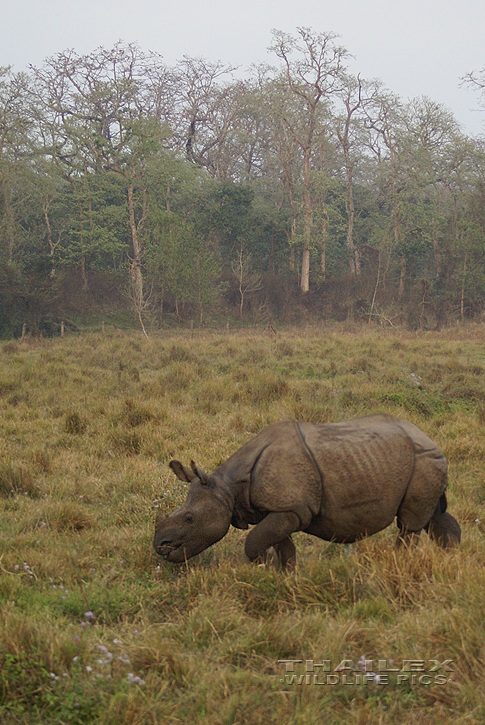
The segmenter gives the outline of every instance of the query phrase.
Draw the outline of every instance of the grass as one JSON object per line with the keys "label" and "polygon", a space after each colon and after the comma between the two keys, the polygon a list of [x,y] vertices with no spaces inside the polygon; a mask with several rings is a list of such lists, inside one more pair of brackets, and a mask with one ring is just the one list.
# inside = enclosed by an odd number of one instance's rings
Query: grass
{"label": "grass", "polygon": [[[482,604],[485,585],[485,489],[483,484],[485,444],[485,328],[476,326],[433,333],[391,333],[368,328],[288,330],[277,332],[173,332],[147,341],[132,333],[88,334],[71,338],[3,343],[0,349],[0,719],[4,725],[84,723],[143,725],[147,723],[280,724],[484,723],[485,719],[485,629]],[[243,555],[244,532],[232,529],[223,540],[181,568],[158,560],[151,546],[155,514],[170,512],[184,500],[186,488],[167,468],[172,456],[211,470],[267,424],[286,418],[328,422],[377,411],[397,414],[414,422],[441,445],[450,462],[449,508],[462,525],[463,541],[459,548],[445,553],[423,536],[416,549],[394,549],[392,529],[347,548],[297,534],[298,566],[292,574],[247,564]],[[358,663],[366,659],[382,681],[363,684]],[[402,668],[404,659],[412,661],[398,683],[395,669],[386,674],[382,666]],[[452,674],[443,668],[429,672],[433,661],[452,660]],[[279,660],[299,660],[291,674]],[[334,670],[341,663],[358,671]],[[330,660],[330,673],[317,665]]]}

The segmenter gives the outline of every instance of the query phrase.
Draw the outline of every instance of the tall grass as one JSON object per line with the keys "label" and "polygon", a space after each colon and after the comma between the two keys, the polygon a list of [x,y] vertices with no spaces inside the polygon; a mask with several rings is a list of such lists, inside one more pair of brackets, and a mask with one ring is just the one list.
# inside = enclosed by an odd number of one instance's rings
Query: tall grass
{"label": "tall grass", "polygon": [[[92,723],[126,725],[153,723],[360,723],[483,723],[485,719],[485,631],[482,600],[485,587],[485,426],[485,332],[480,326],[436,333],[387,333],[370,329],[219,333],[172,333],[146,341],[136,334],[120,333],[4,343],[0,352],[0,723]],[[173,456],[211,470],[265,425],[286,418],[328,422],[377,411],[398,414],[417,424],[442,446],[450,462],[449,508],[462,525],[463,541],[454,551],[441,551],[424,535],[416,548],[395,550],[391,529],[347,548],[297,534],[298,566],[292,574],[247,564],[242,553],[245,533],[232,529],[221,542],[180,568],[158,560],[151,546],[155,514],[170,512],[184,500],[186,489],[166,465]],[[407,659],[428,670],[432,660],[453,662],[444,684],[416,676],[397,684],[395,671],[363,684],[322,683],[322,660],[338,663],[371,661],[376,674],[379,660],[399,669]],[[296,660],[293,682],[279,660]]]}

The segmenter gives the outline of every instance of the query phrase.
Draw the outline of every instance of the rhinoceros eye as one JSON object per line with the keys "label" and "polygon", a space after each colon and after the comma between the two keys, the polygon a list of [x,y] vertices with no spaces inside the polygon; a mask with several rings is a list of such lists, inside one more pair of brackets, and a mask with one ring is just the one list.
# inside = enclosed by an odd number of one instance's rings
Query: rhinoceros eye
{"label": "rhinoceros eye", "polygon": [[191,513],[186,513],[184,517],[184,521],[187,523],[192,523],[194,520],[194,515]]}

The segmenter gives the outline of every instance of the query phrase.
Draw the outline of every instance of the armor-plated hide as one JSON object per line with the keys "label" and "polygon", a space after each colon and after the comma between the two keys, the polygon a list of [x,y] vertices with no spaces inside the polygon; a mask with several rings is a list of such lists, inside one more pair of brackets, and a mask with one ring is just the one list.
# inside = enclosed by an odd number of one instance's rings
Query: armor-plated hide
{"label": "armor-plated hide", "polygon": [[254,524],[247,538],[245,550],[250,560],[264,560],[268,547],[274,547],[283,565],[295,562],[295,548],[290,535],[300,530],[329,541],[350,542],[373,534],[387,527],[396,517],[402,539],[418,533],[423,528],[442,546],[460,541],[460,526],[446,511],[447,462],[440,448],[413,424],[389,415],[374,415],[339,423],[317,424],[289,421],[274,424],[267,427],[208,475],[193,466],[189,469],[175,460],[169,464],[179,478],[191,484],[186,502],[169,517],[156,519],[154,549],[169,561],[182,562],[200,552],[224,536],[230,525],[245,529]]}

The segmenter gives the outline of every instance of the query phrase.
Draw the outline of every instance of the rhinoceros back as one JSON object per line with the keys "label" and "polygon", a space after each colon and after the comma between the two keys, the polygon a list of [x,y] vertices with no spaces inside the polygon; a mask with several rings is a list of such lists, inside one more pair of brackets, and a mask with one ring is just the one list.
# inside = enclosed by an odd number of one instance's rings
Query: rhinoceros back
{"label": "rhinoceros back", "polygon": [[244,446],[218,469],[235,488],[237,508],[250,524],[261,520],[255,512],[292,511],[300,516],[303,529],[318,536],[339,541],[351,541],[386,528],[400,512],[410,529],[423,527],[429,520],[439,498],[446,487],[446,462],[440,449],[423,433],[413,425],[389,415],[373,415],[339,423],[313,425],[309,423],[288,421],[271,425]]}
{"label": "rhinoceros back", "polygon": [[322,474],[323,483],[319,526],[322,537],[341,541],[350,541],[376,532],[388,526],[393,520],[404,497],[413,473],[415,457],[412,441],[391,416],[371,416],[341,423],[321,425],[300,424],[306,445],[312,450],[316,462]]}

